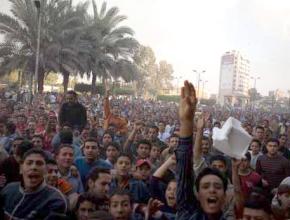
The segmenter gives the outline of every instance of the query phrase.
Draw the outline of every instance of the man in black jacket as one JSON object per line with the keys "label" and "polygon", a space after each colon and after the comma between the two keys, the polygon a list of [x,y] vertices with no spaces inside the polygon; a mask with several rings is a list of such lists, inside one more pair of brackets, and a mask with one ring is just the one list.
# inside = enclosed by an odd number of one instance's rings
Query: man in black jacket
{"label": "man in black jacket", "polygon": [[66,95],[65,96],[65,101],[62,105],[60,109],[59,116],[59,122],[60,126],[63,126],[64,124],[68,124],[74,128],[72,129],[77,129],[81,132],[82,130],[85,126],[87,122],[87,118],[86,109],[82,104],[78,102],[77,98],[77,94],[73,91],[68,91]]}

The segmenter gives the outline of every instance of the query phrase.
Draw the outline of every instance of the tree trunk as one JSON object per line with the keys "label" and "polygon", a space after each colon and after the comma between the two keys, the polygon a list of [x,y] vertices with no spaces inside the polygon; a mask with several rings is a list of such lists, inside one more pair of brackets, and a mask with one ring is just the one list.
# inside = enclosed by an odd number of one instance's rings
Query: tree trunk
{"label": "tree trunk", "polygon": [[63,71],[62,76],[63,74],[63,83],[64,93],[66,93],[68,88],[69,78],[69,73],[67,71]]}
{"label": "tree trunk", "polygon": [[96,74],[92,72],[92,76],[91,91],[91,95],[97,94],[96,93]]}
{"label": "tree trunk", "polygon": [[44,75],[45,75],[43,70],[40,69],[39,73],[38,74],[38,93],[42,94],[44,89]]}

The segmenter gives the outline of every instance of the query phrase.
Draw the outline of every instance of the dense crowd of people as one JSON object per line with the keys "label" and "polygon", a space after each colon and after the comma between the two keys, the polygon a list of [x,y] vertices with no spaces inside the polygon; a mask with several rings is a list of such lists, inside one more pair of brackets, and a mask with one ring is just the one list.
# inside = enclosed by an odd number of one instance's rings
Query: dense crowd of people
{"label": "dense crowd of people", "polygon": [[[180,104],[148,100],[139,98],[110,96],[108,89],[104,96],[77,95],[75,91],[69,91],[65,94],[53,93],[36,94],[31,104],[25,95],[2,90],[0,96],[0,219],[29,219],[124,220],[232,220],[236,219],[253,220],[279,220],[290,219],[290,112],[286,114],[243,109],[228,110],[216,107],[200,106],[192,84],[186,80],[181,90]],[[241,159],[232,158],[218,151],[213,145],[213,127],[221,128],[223,123],[231,116],[241,121],[243,128],[253,137],[247,152]]]}

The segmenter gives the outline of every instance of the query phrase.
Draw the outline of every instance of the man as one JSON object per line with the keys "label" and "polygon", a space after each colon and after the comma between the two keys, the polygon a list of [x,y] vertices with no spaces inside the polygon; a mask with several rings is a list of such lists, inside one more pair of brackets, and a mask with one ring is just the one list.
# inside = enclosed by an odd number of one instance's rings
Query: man
{"label": "man", "polygon": [[170,134],[166,132],[165,131],[165,123],[162,121],[160,121],[158,125],[159,131],[158,138],[165,143],[167,142],[167,140],[170,136]]}
{"label": "man", "polygon": [[84,143],[83,147],[82,148],[84,156],[85,157],[80,157],[75,159],[75,164],[79,171],[82,181],[83,185],[85,185],[87,175],[93,167],[96,167],[108,169],[112,169],[113,167],[104,160],[98,158],[99,154],[99,145],[96,139],[92,138],[88,138]]}
{"label": "man", "polygon": [[142,181],[135,179],[130,175],[132,164],[132,162],[130,156],[126,154],[120,154],[115,165],[116,170],[116,174],[112,181],[110,188],[110,192],[112,192],[118,188],[125,189],[129,191],[132,199],[135,203],[147,203],[149,199],[149,190],[146,185]]}
{"label": "man", "polygon": [[71,125],[73,129],[77,129],[81,132],[85,126],[87,122],[87,115],[85,107],[80,103],[78,101],[76,92],[72,91],[68,91],[65,97],[66,98],[66,102],[64,102],[60,109],[59,116],[59,123],[61,127],[66,123],[70,124]]}
{"label": "man", "polygon": [[264,143],[265,129],[265,128],[261,126],[257,126],[255,129],[254,138],[258,139],[262,144]]}
{"label": "man", "polygon": [[282,134],[280,135],[279,136],[279,153],[287,159],[290,160],[290,151],[287,146],[287,136],[286,134]]}
{"label": "man", "polygon": [[165,157],[166,158],[175,151],[178,145],[179,139],[179,137],[175,134],[174,134],[170,136],[169,141],[168,148],[164,149],[161,154],[161,157],[162,161],[165,161]]}
{"label": "man", "polygon": [[112,177],[109,169],[105,169],[97,168],[97,167],[92,169],[87,178],[87,182],[88,192],[91,193],[99,198],[108,198],[109,194],[110,186],[112,179]]}
{"label": "man", "polygon": [[137,143],[137,147],[136,149],[137,155],[136,160],[141,159],[148,159],[150,157],[150,153],[151,149],[152,146],[150,142],[146,140],[141,140]]}
{"label": "man", "polygon": [[269,190],[273,190],[274,188],[278,187],[281,181],[288,176],[290,176],[290,165],[289,160],[278,154],[279,142],[276,138],[270,138],[266,144],[267,154],[264,155],[259,157],[257,161],[256,168],[256,172],[260,174],[264,180],[268,183],[268,186]]}
{"label": "man", "polygon": [[59,172],[59,177],[60,177],[68,181],[73,187],[72,192],[82,193],[84,191],[82,182],[79,176],[79,174],[77,174],[77,177],[71,173],[71,169],[73,162],[73,156],[74,152],[72,146],[67,144],[61,144],[57,150],[56,153],[56,161],[58,166]]}
{"label": "man", "polygon": [[167,145],[162,141],[158,138],[159,128],[157,126],[153,125],[151,126],[149,126],[148,134],[147,135],[147,139],[153,144],[159,147],[161,150],[162,152],[166,147],[167,149]]}
{"label": "man", "polygon": [[106,93],[104,99],[104,126],[103,124],[104,130],[107,130],[108,129],[110,124],[114,125],[114,126],[116,130],[116,135],[119,136],[126,136],[128,132],[128,125],[127,127],[128,122],[127,119],[119,115],[119,106],[115,102],[112,111],[110,107],[109,94],[106,87]]}
{"label": "man", "polygon": [[66,200],[62,194],[59,191],[52,187],[48,186],[44,180],[44,175],[46,171],[46,155],[42,150],[38,149],[32,149],[24,154],[21,170],[23,177],[23,185],[19,182],[15,182],[8,185],[2,190],[0,196],[3,203],[3,208],[2,210],[4,217],[0,219],[44,219],[51,214],[56,213],[64,214],[67,210],[67,205]]}
{"label": "man", "polygon": [[[226,195],[225,192],[227,188],[227,182],[216,169],[206,168],[200,173],[196,180],[196,188],[198,197],[195,197],[193,190],[194,181],[193,177],[194,175],[192,167],[193,167],[192,160],[193,155],[192,146],[193,126],[193,122],[197,101],[193,85],[187,81],[185,81],[184,86],[181,91],[181,97],[179,109],[180,125],[180,141],[176,151],[177,168],[177,214],[176,219],[183,220],[211,219],[216,220],[224,220],[222,209]],[[198,199],[200,204],[198,204],[197,198]]]}
{"label": "man", "polygon": [[250,144],[250,148],[251,152],[250,150],[251,158],[251,164],[250,162],[252,169],[254,169],[255,171],[256,167],[257,159],[262,155],[263,155],[261,151],[261,142],[257,139],[253,139]]}

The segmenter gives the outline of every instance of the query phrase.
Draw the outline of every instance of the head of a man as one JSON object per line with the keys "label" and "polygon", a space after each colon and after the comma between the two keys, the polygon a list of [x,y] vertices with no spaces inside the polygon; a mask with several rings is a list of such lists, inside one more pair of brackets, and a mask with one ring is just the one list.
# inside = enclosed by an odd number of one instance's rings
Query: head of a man
{"label": "head of a man", "polygon": [[175,209],[176,205],[176,195],[177,183],[175,179],[173,180],[171,180],[168,184],[165,192],[165,196],[166,202],[169,207],[174,207]]}
{"label": "head of a man", "polygon": [[257,139],[253,139],[250,144],[250,150],[251,150],[253,155],[256,155],[260,153],[261,151],[261,142]]}
{"label": "head of a man", "polygon": [[222,208],[223,208],[226,196],[227,185],[227,181],[220,172],[216,169],[209,168],[205,168],[198,176],[196,180],[196,183],[197,197],[200,203],[202,210],[208,215],[212,215],[221,213]]}
{"label": "head of a man", "polygon": [[115,168],[117,173],[117,176],[123,177],[127,177],[128,176],[131,169],[132,163],[132,161],[130,155],[122,153],[121,153],[117,160],[115,164]]}
{"label": "head of a man", "polygon": [[142,180],[144,181],[149,180],[151,173],[151,162],[150,164],[149,160],[139,159],[136,163],[136,172],[141,179]]}
{"label": "head of a man", "polygon": [[161,120],[158,124],[159,132],[162,133],[165,131],[165,123],[162,121]]}
{"label": "head of a man", "polygon": [[264,139],[265,131],[264,127],[260,126],[257,126],[255,130],[255,138],[262,142]]}
{"label": "head of a man", "polygon": [[283,134],[279,135],[279,144],[280,142],[279,147],[281,148],[285,147],[287,142],[287,135],[286,134]]}
{"label": "head of a man", "polygon": [[70,105],[72,105],[77,102],[77,96],[76,92],[75,92],[71,90],[67,92],[65,96],[65,102]]}
{"label": "head of a man", "polygon": [[248,152],[247,152],[244,157],[244,158],[241,159],[241,162],[239,166],[239,170],[243,172],[245,172],[249,170],[250,166],[251,158],[251,154]]}
{"label": "head of a man", "polygon": [[158,136],[159,128],[156,126],[150,126],[148,132],[148,138],[150,141],[154,141],[156,140]]}
{"label": "head of a man", "polygon": [[35,149],[33,148],[26,152],[23,157],[20,169],[23,177],[24,187],[26,192],[33,192],[37,190],[39,186],[43,183],[45,174],[46,174],[46,154],[40,149]]}
{"label": "head of a man", "polygon": [[207,155],[210,151],[210,139],[208,137],[204,136],[202,138],[202,147],[201,145],[202,153],[203,155]]}
{"label": "head of a man", "polygon": [[52,159],[48,159],[46,164],[47,166],[47,171],[46,178],[45,176],[46,182],[47,184],[56,188],[58,188],[58,169],[56,161]]}
{"label": "head of a man", "polygon": [[35,135],[34,134],[32,138],[32,142],[34,146],[34,147],[42,149],[43,147],[43,142],[44,140],[42,135],[36,134]]}
{"label": "head of a man", "polygon": [[82,193],[84,194],[80,194],[77,201],[75,209],[75,215],[76,215],[78,220],[86,220],[90,219],[91,215],[96,211],[96,199],[94,195],[90,193]]}
{"label": "head of a man", "polygon": [[150,160],[155,160],[153,161],[160,159],[161,151],[160,147],[159,147],[156,145],[152,145],[152,147],[150,153]]}
{"label": "head of a man", "polygon": [[84,143],[82,148],[84,156],[85,156],[85,161],[86,159],[87,163],[92,163],[98,158],[99,152],[99,145],[97,140],[93,138],[88,138]]}
{"label": "head of a man", "polygon": [[106,157],[112,164],[116,164],[115,163],[120,153],[120,148],[119,144],[115,142],[113,142],[109,143],[106,147]]}
{"label": "head of a man", "polygon": [[60,170],[60,171],[64,170],[68,171],[72,165],[74,157],[74,151],[72,146],[68,144],[61,144],[58,148],[56,152],[56,160],[58,167]]}
{"label": "head of a man", "polygon": [[179,141],[179,136],[174,134],[171,136],[170,135],[169,142],[169,148],[173,150],[175,150],[177,148]]}
{"label": "head of a man", "polygon": [[151,149],[151,145],[152,146],[150,141],[146,140],[142,140],[138,142],[137,145],[136,149],[137,153],[137,157],[141,159],[145,159],[149,158]]}
{"label": "head of a man", "polygon": [[269,157],[273,157],[277,155],[278,153],[279,147],[279,143],[278,139],[272,138],[270,140],[269,138],[267,142],[266,143],[267,154]]}
{"label": "head of a man", "polygon": [[110,197],[109,205],[109,209],[110,213],[114,218],[115,219],[130,220],[131,218],[132,213],[133,209],[133,204],[131,199],[130,194],[128,191],[120,189],[118,189],[112,193]]}
{"label": "head of a man", "polygon": [[210,167],[213,168],[217,169],[218,170],[225,176],[227,171],[227,165],[226,158],[224,156],[220,155],[215,155],[210,158]]}
{"label": "head of a man", "polygon": [[107,132],[106,131],[103,135],[102,140],[102,144],[105,146],[109,144],[109,143],[113,141],[113,137],[111,133]]}
{"label": "head of a man", "polygon": [[91,170],[87,178],[87,182],[88,192],[92,193],[101,198],[103,198],[108,197],[110,186],[112,179],[112,177],[110,173],[110,170],[106,169],[97,168],[93,168],[95,169]]}

